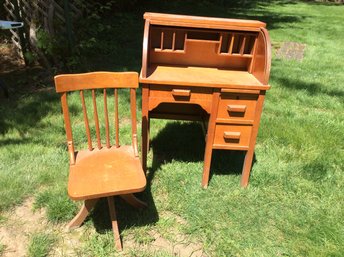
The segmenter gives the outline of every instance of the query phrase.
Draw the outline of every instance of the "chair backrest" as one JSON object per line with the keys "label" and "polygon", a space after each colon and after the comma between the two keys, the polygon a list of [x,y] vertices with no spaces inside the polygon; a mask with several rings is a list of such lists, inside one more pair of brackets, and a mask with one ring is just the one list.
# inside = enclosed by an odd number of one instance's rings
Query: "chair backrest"
{"label": "chair backrest", "polygon": [[101,143],[100,130],[96,97],[96,89],[103,89],[104,109],[105,124],[106,144],[107,149],[111,147],[110,140],[109,118],[107,104],[107,89],[114,89],[115,125],[115,146],[120,147],[119,138],[119,127],[118,104],[118,89],[123,88],[130,88],[130,94],[131,125],[132,133],[132,144],[135,156],[138,156],[137,143],[136,112],[136,88],[138,88],[138,74],[135,72],[89,72],[91,73],[73,74],[65,74],[54,76],[56,92],[61,94],[61,100],[66,132],[68,149],[70,156],[70,163],[75,164],[75,154],[72,130],[67,98],[67,93],[80,90],[80,95],[84,121],[89,151],[93,150],[89,121],[85,102],[84,91],[87,90],[91,90],[92,94],[93,112],[97,142],[97,148],[100,149],[103,147]]}

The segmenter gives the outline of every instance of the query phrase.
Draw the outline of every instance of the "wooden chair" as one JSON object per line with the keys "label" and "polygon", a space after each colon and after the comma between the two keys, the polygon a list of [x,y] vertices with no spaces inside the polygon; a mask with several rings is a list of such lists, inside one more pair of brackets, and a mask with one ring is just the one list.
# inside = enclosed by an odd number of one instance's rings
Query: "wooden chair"
{"label": "wooden chair", "polygon": [[[71,199],[76,200],[83,200],[84,204],[79,212],[69,224],[69,228],[79,227],[100,198],[107,197],[110,214],[115,240],[115,244],[118,250],[122,250],[115,210],[114,200],[113,196],[118,195],[131,205],[138,208],[146,207],[146,204],[135,197],[132,193],[143,191],[146,185],[146,180],[138,155],[137,140],[136,117],[136,89],[138,86],[138,74],[134,72],[91,72],[93,73],[75,74],[68,74],[55,76],[55,83],[56,91],[61,94],[61,100],[66,132],[68,149],[70,160],[70,169],[68,185],[68,194]],[[68,92],[76,91],[80,91],[80,95],[88,145],[88,149],[77,151],[74,150],[74,146],[71,123],[67,99]],[[118,88],[130,88],[130,102],[132,134],[132,144],[129,146],[122,146],[119,142],[118,94]],[[115,116],[115,143],[112,147],[110,143],[109,121],[107,103],[107,91],[114,88]],[[92,90],[92,101],[97,142],[95,147],[93,147],[84,94],[85,90]],[[103,88],[104,112],[106,142],[105,146],[101,145],[100,130],[96,97],[96,92]]]}

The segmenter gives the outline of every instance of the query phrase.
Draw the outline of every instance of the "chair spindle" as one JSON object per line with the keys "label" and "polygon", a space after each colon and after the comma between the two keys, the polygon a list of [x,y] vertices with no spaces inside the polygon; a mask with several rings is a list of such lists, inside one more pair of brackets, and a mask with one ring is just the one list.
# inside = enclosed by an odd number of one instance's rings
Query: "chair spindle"
{"label": "chair spindle", "polygon": [[93,149],[91,137],[90,131],[88,118],[87,111],[85,103],[85,100],[83,90],[80,90],[80,95],[82,104],[83,114],[85,126],[86,132],[88,143],[88,149],[91,150]]}
{"label": "chair spindle", "polygon": [[105,88],[103,89],[104,101],[104,113],[105,117],[106,133],[106,144],[107,148],[110,148],[111,147],[110,143],[109,130],[109,121],[108,116],[107,99],[107,93]]}
{"label": "chair spindle", "polygon": [[115,145],[117,149],[120,145],[119,144],[119,125],[118,108],[118,89],[116,89],[118,88],[114,89],[115,103],[115,134],[116,132]]}
{"label": "chair spindle", "polygon": [[92,95],[94,111],[95,126],[96,130],[97,141],[98,149],[101,149],[102,145],[101,144],[100,131],[99,126],[98,111],[97,113],[96,96],[95,91],[96,90],[92,89]]}
{"label": "chair spindle", "polygon": [[130,90],[130,106],[131,110],[132,130],[132,142],[134,151],[134,155],[138,157],[138,149],[137,136],[136,117],[136,90],[132,88]]}

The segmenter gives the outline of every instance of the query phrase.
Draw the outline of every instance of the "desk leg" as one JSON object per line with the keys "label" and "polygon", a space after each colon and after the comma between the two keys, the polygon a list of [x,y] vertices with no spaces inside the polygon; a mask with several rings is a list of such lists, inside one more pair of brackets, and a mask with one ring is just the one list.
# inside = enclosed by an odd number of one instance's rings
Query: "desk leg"
{"label": "desk leg", "polygon": [[252,149],[250,149],[246,152],[244,162],[242,173],[241,182],[241,186],[243,187],[247,187],[249,179],[250,173],[252,166],[253,157],[254,153],[254,148]]}
{"label": "desk leg", "polygon": [[217,113],[220,94],[219,90],[216,89],[213,94],[212,101],[212,107],[208,125],[208,129],[206,137],[206,143],[204,159],[204,165],[202,181],[202,186],[203,188],[207,188],[208,186],[210,171],[212,153],[212,149],[215,132],[216,120]]}
{"label": "desk leg", "polygon": [[148,106],[149,96],[149,90],[147,85],[143,85],[142,88],[142,141],[141,145],[142,159],[142,167],[145,173],[147,172],[147,159],[149,140],[148,142],[149,120]]}
{"label": "desk leg", "polygon": [[262,112],[264,99],[265,95],[265,91],[261,91],[260,95],[259,95],[256,108],[256,112],[250,140],[249,149],[246,153],[243,167],[241,180],[241,184],[242,188],[247,186],[249,181],[250,173],[252,167],[252,163],[254,154],[254,150],[260,122],[261,114]]}

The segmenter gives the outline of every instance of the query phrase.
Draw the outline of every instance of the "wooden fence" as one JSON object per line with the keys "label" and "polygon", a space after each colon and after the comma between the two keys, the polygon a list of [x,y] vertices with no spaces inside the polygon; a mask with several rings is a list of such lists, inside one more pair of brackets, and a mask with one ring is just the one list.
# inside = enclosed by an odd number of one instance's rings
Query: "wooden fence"
{"label": "wooden fence", "polygon": [[[13,21],[20,21],[24,22],[24,27],[20,29],[11,30],[11,37],[12,41],[17,47],[19,54],[24,58],[26,65],[28,61],[26,57],[26,53],[31,52],[38,52],[38,55],[42,55],[39,50],[36,44],[37,42],[36,33],[38,28],[42,29],[52,37],[58,33],[63,35],[64,34],[68,40],[70,47],[73,43],[73,28],[72,24],[74,19],[78,19],[82,15],[81,6],[79,6],[77,1],[71,3],[67,0],[5,0],[4,4],[4,8],[7,13],[7,19]],[[39,56],[43,58],[45,56]]]}

